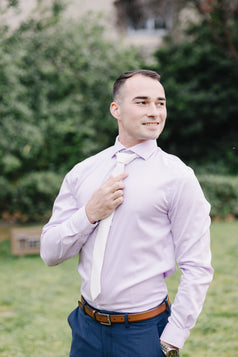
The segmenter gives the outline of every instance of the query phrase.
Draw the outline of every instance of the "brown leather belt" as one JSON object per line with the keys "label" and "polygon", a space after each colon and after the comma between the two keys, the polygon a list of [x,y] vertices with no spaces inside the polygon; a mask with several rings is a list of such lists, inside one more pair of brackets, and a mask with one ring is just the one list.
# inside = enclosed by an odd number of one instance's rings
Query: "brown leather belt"
{"label": "brown leather belt", "polygon": [[168,300],[157,307],[152,309],[145,312],[134,314],[111,314],[103,313],[98,310],[94,309],[90,306],[87,303],[82,296],[81,301],[78,301],[78,304],[81,309],[88,315],[96,321],[100,323],[101,324],[110,326],[111,324],[116,323],[125,323],[125,322],[128,316],[128,322],[137,322],[145,320],[150,319],[159,315],[165,311],[166,311],[167,307],[167,302],[169,305],[169,298],[166,299]]}

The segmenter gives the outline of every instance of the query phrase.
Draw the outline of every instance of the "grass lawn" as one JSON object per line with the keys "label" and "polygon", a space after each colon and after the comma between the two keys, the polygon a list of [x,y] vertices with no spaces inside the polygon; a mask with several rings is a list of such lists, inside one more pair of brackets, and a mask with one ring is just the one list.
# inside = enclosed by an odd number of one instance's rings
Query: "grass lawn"
{"label": "grass lawn", "polygon": [[[0,244],[0,357],[65,357],[69,355],[69,351],[71,339],[71,332],[67,323],[67,316],[76,306],[80,291],[80,279],[77,272],[77,258],[68,261],[56,267],[50,268],[45,266],[39,256],[13,257],[10,253],[10,244],[9,239],[4,239]],[[224,356],[225,357],[238,356],[238,310],[236,304],[238,300],[238,278],[237,269],[238,246],[237,242],[238,236],[238,222],[220,222],[212,224],[212,238],[213,266],[215,270],[215,276],[208,293],[204,308],[181,353],[181,357],[197,356],[202,357]],[[171,300],[173,300],[179,280],[179,272],[168,279],[168,284]]]}

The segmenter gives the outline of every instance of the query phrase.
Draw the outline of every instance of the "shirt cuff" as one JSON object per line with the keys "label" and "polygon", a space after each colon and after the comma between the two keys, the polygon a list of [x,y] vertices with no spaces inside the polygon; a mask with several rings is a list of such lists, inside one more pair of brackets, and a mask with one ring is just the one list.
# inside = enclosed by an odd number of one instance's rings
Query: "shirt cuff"
{"label": "shirt cuff", "polygon": [[180,349],[182,348],[184,344],[190,333],[191,332],[187,329],[182,329],[168,322],[168,323],[165,327],[165,328],[161,336],[160,337],[161,341],[163,341],[171,345],[179,348]]}
{"label": "shirt cuff", "polygon": [[94,230],[98,223],[97,221],[93,224],[89,221],[86,214],[85,207],[82,207],[73,214],[67,222],[65,227],[66,231],[66,235],[70,235],[71,236],[75,235],[84,236],[89,234]]}

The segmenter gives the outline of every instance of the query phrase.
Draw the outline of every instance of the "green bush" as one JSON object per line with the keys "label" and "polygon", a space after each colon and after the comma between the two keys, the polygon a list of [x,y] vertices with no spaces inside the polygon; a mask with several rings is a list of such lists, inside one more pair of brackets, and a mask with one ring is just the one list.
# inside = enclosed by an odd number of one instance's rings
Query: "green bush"
{"label": "green bush", "polygon": [[[238,123],[236,119],[238,115],[237,87],[238,79],[238,62],[237,57],[229,55],[222,45],[226,42],[226,37],[218,44],[213,37],[215,31],[223,30],[222,25],[213,32],[206,23],[202,22],[188,28],[182,43],[168,39],[164,42],[164,46],[158,49],[155,55],[157,63],[154,68],[162,75],[162,82],[165,87],[167,99],[168,115],[165,132],[161,136],[159,140],[161,146],[167,151],[189,161],[193,160],[202,165],[206,162],[210,164],[219,161],[225,164],[230,175],[238,174],[238,152],[237,141]],[[238,17],[233,19],[235,28],[232,33],[236,34],[238,26]]]}
{"label": "green bush", "polygon": [[238,217],[238,177],[225,176],[211,175],[199,175],[198,178],[205,195],[211,205],[211,217],[217,217],[224,218],[230,215]]}
{"label": "green bush", "polygon": [[29,221],[34,222],[41,222],[46,220],[50,215],[53,203],[55,199],[62,181],[62,176],[53,172],[41,172],[37,173],[32,173],[28,174],[20,179],[15,186],[12,186],[12,194],[13,198],[12,201],[14,210],[10,210],[9,215],[15,220],[26,222]]}
{"label": "green bush", "polygon": [[0,176],[0,212],[8,211],[10,206],[10,202],[12,202],[12,191],[11,186],[8,180],[2,176]]}
{"label": "green bush", "polygon": [[125,71],[140,66],[140,57],[134,49],[119,46],[117,42],[107,40],[100,18],[92,14],[79,21],[68,21],[53,8],[53,13],[44,10],[37,20],[30,19],[14,31],[9,31],[0,23],[0,149],[0,170],[2,177],[0,181],[0,218],[22,221],[40,221],[48,216],[58,189],[60,178],[78,162],[112,144],[117,134],[117,122],[111,116],[109,108],[112,97],[112,84],[116,77]]}
{"label": "green bush", "polygon": [[136,67],[140,67],[139,56],[137,52],[131,48],[127,49],[106,39],[103,27],[100,20],[97,16],[90,15],[79,21],[67,21],[62,18],[54,19],[53,15],[48,17],[43,17],[39,20],[30,20],[14,32],[2,32],[0,23],[0,112],[1,121],[0,132],[0,170],[6,178],[13,182],[30,172],[43,171],[49,170],[64,174],[78,162],[113,143],[117,132],[117,124],[110,114],[109,108],[112,97],[112,84],[116,77],[126,70]]}

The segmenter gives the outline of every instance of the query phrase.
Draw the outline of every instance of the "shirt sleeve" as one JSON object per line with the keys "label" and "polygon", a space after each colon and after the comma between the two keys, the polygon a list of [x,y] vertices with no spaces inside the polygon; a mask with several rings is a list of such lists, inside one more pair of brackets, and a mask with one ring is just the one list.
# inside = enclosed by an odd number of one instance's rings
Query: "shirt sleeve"
{"label": "shirt sleeve", "polygon": [[53,212],[50,220],[43,228],[41,239],[41,257],[47,265],[52,266],[59,264],[66,260],[71,258],[77,255],[86,241],[90,233],[94,230],[98,223],[92,224],[90,223],[87,217],[84,206],[78,208],[78,203],[72,190],[73,184],[72,185],[70,173],[65,177],[59,193],[56,199],[53,208]]}
{"label": "shirt sleeve", "polygon": [[171,204],[169,212],[169,216],[175,249],[175,254],[177,263],[182,273],[180,283],[178,289],[171,311],[171,315],[161,337],[162,340],[179,348],[182,348],[201,311],[209,285],[212,280],[213,272],[211,265],[210,236],[210,216],[209,218],[210,206],[204,196],[200,186],[192,170],[188,168],[187,174],[181,177],[173,192]]}

